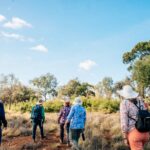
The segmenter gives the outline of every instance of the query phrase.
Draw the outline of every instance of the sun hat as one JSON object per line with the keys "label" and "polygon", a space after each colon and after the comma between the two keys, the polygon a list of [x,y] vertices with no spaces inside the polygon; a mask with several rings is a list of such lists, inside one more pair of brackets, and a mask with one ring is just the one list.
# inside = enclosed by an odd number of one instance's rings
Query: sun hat
{"label": "sun hat", "polygon": [[82,105],[82,100],[78,97],[76,97],[74,101],[74,105]]}
{"label": "sun hat", "polygon": [[64,102],[67,103],[71,102],[70,101],[70,98],[67,96],[64,97]]}
{"label": "sun hat", "polygon": [[126,85],[122,87],[124,88],[122,90],[118,90],[117,93],[121,96],[127,99],[131,99],[136,98],[138,97],[139,93],[135,92],[131,86],[130,85]]}

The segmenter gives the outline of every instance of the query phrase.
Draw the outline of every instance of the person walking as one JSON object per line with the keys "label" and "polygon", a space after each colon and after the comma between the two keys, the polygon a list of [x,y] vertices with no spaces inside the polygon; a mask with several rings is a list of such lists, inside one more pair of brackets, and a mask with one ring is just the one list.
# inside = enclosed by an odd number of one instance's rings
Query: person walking
{"label": "person walking", "polygon": [[78,150],[79,150],[78,142],[81,134],[84,131],[86,119],[86,111],[84,107],[82,105],[82,100],[78,97],[76,98],[75,98],[74,102],[74,106],[72,106],[71,110],[67,118],[67,120],[65,124],[68,125],[66,124],[70,123],[71,139],[73,145],[72,146],[73,149]]}
{"label": "person walking", "polygon": [[43,125],[45,121],[45,113],[43,105],[43,101],[42,100],[38,100],[40,101],[32,108],[31,116],[33,128],[32,129],[32,137],[35,143],[36,135],[36,131],[38,125],[40,129],[41,139],[45,138],[44,137]]}
{"label": "person walking", "polygon": [[[64,106],[65,107],[61,108],[58,118],[58,122],[60,125],[60,143],[63,144],[64,142],[64,135],[65,127],[64,127],[67,117],[68,116],[71,109],[70,102],[70,98],[69,97],[65,97],[64,102],[65,100],[64,105]],[[68,123],[66,127],[67,137],[67,145],[70,146],[69,131],[70,124]]]}
{"label": "person walking", "polygon": [[4,106],[2,100],[0,100],[0,145],[1,147],[2,139],[2,123],[5,129],[6,127],[7,129],[7,121],[5,117],[5,113]]}
{"label": "person walking", "polygon": [[124,143],[129,146],[131,150],[142,150],[144,149],[144,145],[149,139],[149,132],[145,131],[144,132],[140,132],[137,128],[136,123],[137,123],[139,111],[142,110],[146,111],[147,108],[145,106],[143,100],[139,99],[138,98],[139,94],[133,90],[131,86],[129,85],[125,85],[122,90],[117,91],[117,92],[123,99],[123,100],[120,105],[120,112],[121,128],[123,135]]}

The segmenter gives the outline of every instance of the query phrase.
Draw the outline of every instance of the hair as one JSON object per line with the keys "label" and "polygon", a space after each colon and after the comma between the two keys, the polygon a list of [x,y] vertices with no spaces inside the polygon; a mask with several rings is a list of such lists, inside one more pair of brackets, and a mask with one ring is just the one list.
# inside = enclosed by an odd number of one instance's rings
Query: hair
{"label": "hair", "polygon": [[69,105],[70,107],[70,102],[65,102],[65,104],[64,105],[68,107]]}

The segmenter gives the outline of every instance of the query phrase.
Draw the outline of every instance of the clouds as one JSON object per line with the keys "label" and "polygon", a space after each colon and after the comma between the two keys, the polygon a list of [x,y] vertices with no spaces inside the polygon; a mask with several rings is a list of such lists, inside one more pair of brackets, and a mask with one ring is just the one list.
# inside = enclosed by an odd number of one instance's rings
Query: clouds
{"label": "clouds", "polygon": [[31,48],[31,50],[37,51],[40,52],[44,52],[44,53],[48,52],[48,47],[47,49],[44,45],[40,44],[38,45],[37,45]]}
{"label": "clouds", "polygon": [[6,17],[0,14],[0,22],[2,22],[6,20]]}
{"label": "clouds", "polygon": [[24,36],[16,33],[2,32],[0,32],[0,37],[12,40],[24,41],[22,42],[27,41],[32,42],[35,40],[33,38],[27,37]]}
{"label": "clouds", "polygon": [[3,26],[7,28],[16,29],[24,28],[25,27],[30,28],[33,26],[31,24],[26,21],[22,19],[17,17],[13,17],[11,21],[5,23]]}
{"label": "clouds", "polygon": [[84,70],[87,71],[91,70],[95,65],[96,67],[96,62],[95,62],[91,60],[86,60],[84,61],[79,64],[79,68]]}

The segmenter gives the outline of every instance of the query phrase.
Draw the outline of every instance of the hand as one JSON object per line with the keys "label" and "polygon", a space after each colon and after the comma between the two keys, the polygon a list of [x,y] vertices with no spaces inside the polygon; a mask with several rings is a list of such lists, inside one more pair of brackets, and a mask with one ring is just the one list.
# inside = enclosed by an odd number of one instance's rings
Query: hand
{"label": "hand", "polygon": [[124,142],[124,144],[127,146],[129,146],[128,138],[127,140],[125,137]]}
{"label": "hand", "polygon": [[64,128],[68,127],[67,126],[67,123],[65,123]]}

